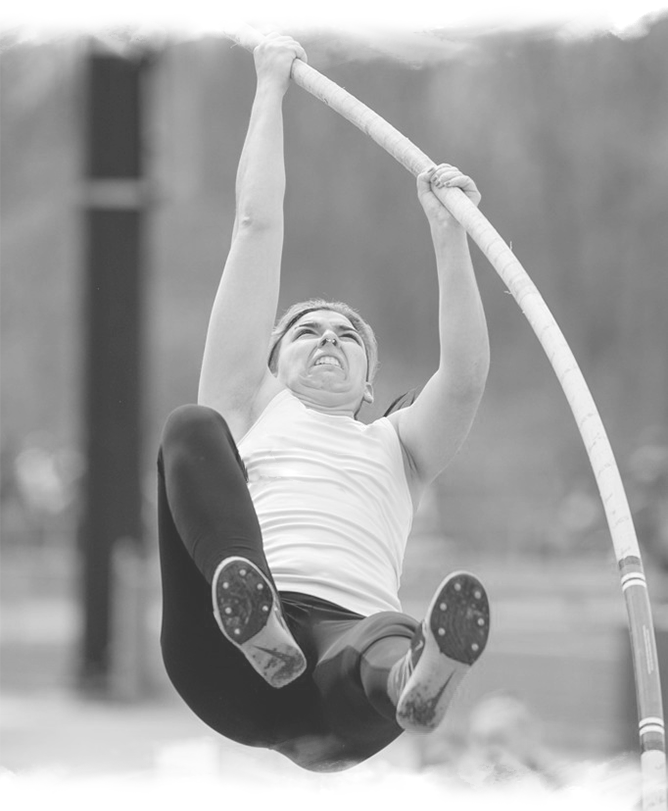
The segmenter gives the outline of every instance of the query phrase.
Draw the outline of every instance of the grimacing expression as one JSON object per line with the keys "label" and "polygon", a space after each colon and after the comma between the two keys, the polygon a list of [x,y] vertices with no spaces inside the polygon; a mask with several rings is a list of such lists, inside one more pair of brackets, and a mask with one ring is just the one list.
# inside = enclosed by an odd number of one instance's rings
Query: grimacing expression
{"label": "grimacing expression", "polygon": [[362,337],[347,317],[333,310],[317,310],[306,313],[296,321],[283,337],[280,343],[277,366],[277,378],[296,393],[305,393],[326,405],[339,405],[345,402],[355,403],[355,411],[363,400],[371,401],[371,385],[367,381],[368,364],[366,350]]}

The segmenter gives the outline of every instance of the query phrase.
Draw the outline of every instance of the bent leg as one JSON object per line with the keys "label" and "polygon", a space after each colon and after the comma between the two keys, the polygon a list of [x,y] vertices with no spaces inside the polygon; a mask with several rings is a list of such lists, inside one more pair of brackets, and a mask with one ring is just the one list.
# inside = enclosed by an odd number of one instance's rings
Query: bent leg
{"label": "bent leg", "polygon": [[454,572],[445,578],[433,596],[424,621],[420,623],[403,614],[386,612],[344,622],[325,618],[313,627],[314,637],[320,641],[320,654],[314,677],[323,698],[324,714],[331,728],[347,745],[348,753],[362,760],[376,753],[407,729],[418,732],[430,732],[440,724],[461,681],[483,652],[489,634],[489,607],[484,588],[476,577],[466,572]]}
{"label": "bent leg", "polygon": [[254,563],[271,579],[262,544],[261,530],[247,486],[244,466],[226,422],[217,411],[203,406],[188,405],[178,408],[169,416],[164,429],[159,460],[159,469],[164,479],[169,510],[180,537],[191,558],[207,582],[211,584],[216,568],[224,558],[234,556],[246,557]]}
{"label": "bent leg", "polygon": [[279,691],[268,685],[256,672],[239,650],[222,635],[213,614],[210,580],[219,562],[232,555],[246,556],[270,577],[263,551],[259,526],[247,489],[242,465],[224,420],[217,412],[196,406],[183,406],[171,415],[166,426],[158,463],[158,499],[159,543],[163,601],[161,641],[164,664],[173,685],[190,708],[209,726],[229,738],[252,746],[270,746],[284,739],[292,728],[304,722],[293,711],[298,706],[309,707],[312,703],[307,691],[292,690],[292,685]]}
{"label": "bent leg", "polygon": [[489,635],[490,616],[488,599],[483,585],[475,575],[461,570],[450,574],[443,580],[433,596],[424,620],[411,645],[411,650],[392,670],[388,684],[391,695],[397,706],[397,722],[405,729],[417,732],[430,732],[437,728],[443,719],[461,681],[484,651]]}
{"label": "bent leg", "polygon": [[387,692],[388,677],[392,666],[406,654],[418,625],[417,621],[407,615],[394,612],[383,612],[366,618],[360,618],[343,623],[324,624],[315,631],[326,642],[314,673],[314,679],[322,697],[325,717],[332,730],[347,743],[348,750],[360,762],[374,755],[398,737],[404,731],[396,722],[394,709]]}

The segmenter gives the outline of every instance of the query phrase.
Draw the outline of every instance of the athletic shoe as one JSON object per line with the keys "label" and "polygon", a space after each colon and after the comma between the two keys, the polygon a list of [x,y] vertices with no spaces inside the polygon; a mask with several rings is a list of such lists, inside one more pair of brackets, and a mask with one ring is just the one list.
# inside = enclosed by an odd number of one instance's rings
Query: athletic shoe
{"label": "athletic shoe", "polygon": [[242,557],[230,557],[221,562],[215,572],[212,584],[212,593],[215,618],[224,636],[238,648],[257,672],[273,687],[280,688],[297,679],[306,669],[305,656],[291,634],[283,617],[278,596],[271,582],[255,564]]}
{"label": "athletic shoe", "polygon": [[433,597],[424,620],[416,631],[407,654],[392,667],[388,680],[388,692],[396,708],[396,722],[406,730],[417,732],[431,732],[441,723],[458,686],[472,665],[481,655],[487,642],[489,631],[489,604],[484,588],[476,577],[466,572],[454,572],[444,579]]}

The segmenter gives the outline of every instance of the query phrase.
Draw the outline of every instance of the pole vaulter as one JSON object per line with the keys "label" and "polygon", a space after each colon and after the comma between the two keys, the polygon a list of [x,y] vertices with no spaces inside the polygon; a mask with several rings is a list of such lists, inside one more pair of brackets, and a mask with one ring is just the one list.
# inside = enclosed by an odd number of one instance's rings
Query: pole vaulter
{"label": "pole vaulter", "polygon": [[[647,584],[629,505],[611,447],[594,401],[577,363],[559,327],[538,290],[518,260],[499,234],[473,203],[458,188],[437,188],[434,192],[478,245],[508,288],[531,325],[548,357],[569,403],[584,443],[601,496],[614,548],[626,608],[633,658],[639,726],[643,811],[663,811],[666,807],[665,732],[657,651]],[[291,76],[294,82],[333,109],[369,136],[415,176],[436,165],[430,158],[374,111],[300,59],[294,59]],[[263,34],[245,24],[235,24],[223,33],[250,52],[264,40]]]}

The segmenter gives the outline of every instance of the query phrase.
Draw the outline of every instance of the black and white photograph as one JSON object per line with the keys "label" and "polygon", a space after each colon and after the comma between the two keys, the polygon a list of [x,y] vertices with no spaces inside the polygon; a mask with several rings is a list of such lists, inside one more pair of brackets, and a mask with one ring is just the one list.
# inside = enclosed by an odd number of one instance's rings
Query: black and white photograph
{"label": "black and white photograph", "polygon": [[668,665],[668,2],[449,4],[304,3],[200,3],[175,8],[123,0],[110,9],[31,2],[0,12],[0,801],[18,811],[61,805],[70,809],[208,806],[345,809],[446,807],[631,811],[668,811],[664,714]]}

